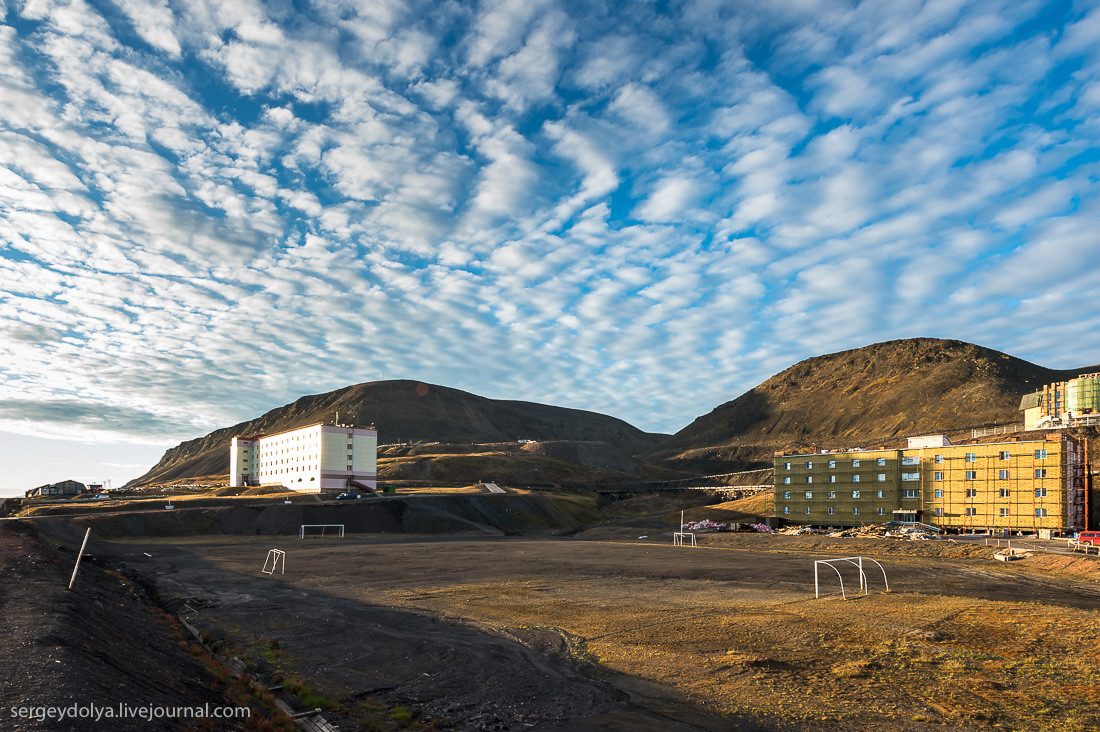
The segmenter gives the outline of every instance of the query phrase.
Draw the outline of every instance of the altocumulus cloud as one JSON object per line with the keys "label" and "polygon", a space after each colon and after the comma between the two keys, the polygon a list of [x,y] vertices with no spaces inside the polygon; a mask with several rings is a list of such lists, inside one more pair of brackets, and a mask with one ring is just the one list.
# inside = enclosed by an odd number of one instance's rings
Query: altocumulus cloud
{"label": "altocumulus cloud", "polygon": [[888,338],[929,335],[965,338],[1062,367],[1096,361],[1079,335],[1100,325],[1094,274],[1100,262],[1097,138],[1100,134],[1100,9],[1063,3],[929,3],[685,2],[660,10],[642,3],[523,1],[270,4],[245,0],[0,0],[0,401],[0,429],[38,435],[173,440],[246,418],[297,396],[383,376],[419,378],[485,394],[598,409],[653,430],[671,431],[799,358]]}

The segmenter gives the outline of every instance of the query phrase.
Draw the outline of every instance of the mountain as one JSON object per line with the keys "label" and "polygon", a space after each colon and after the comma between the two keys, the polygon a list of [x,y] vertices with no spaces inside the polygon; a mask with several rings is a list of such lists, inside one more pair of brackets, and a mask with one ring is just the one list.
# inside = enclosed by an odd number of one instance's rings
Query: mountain
{"label": "mountain", "polygon": [[393,380],[359,384],[318,395],[304,396],[290,404],[272,410],[255,419],[215,431],[167,450],[155,466],[127,486],[136,486],[173,482],[210,476],[211,480],[223,479],[228,473],[230,441],[235,436],[273,434],[322,422],[331,422],[339,414],[340,422],[377,426],[380,442],[501,443],[519,440],[605,442],[628,454],[652,450],[666,435],[650,435],[619,419],[597,413],[521,401],[493,400],[455,389],[405,380]]}
{"label": "mountain", "polygon": [[669,467],[706,473],[770,463],[775,451],[799,447],[830,448],[884,443],[912,435],[949,432],[995,424],[1021,422],[1020,397],[1051,382],[1071,378],[1086,370],[1064,371],[1049,369],[994,350],[962,341],[921,338],[885,342],[804,360],[696,420],[678,432],[652,456]]}

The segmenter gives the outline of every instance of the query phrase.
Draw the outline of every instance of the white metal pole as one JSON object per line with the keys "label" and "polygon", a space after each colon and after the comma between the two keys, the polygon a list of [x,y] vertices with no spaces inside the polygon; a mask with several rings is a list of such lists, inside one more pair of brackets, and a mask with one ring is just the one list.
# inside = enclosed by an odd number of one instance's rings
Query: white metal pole
{"label": "white metal pole", "polygon": [[68,584],[68,589],[72,588],[82,556],[86,546],[90,533],[90,526],[87,530],[80,549],[69,585]]}

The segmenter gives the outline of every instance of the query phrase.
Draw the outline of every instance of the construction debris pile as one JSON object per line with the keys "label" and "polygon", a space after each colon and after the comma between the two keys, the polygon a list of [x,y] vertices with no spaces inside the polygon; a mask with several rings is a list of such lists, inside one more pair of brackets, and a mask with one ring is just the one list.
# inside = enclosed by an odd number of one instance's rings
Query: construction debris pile
{"label": "construction debris pile", "polygon": [[691,521],[685,522],[682,526],[682,531],[730,531],[732,527],[728,524],[715,522],[709,519],[704,519],[699,521]]}
{"label": "construction debris pile", "polygon": [[839,530],[821,529],[804,526],[796,527],[792,526],[780,530],[776,533],[790,536],[805,535],[809,534],[824,535],[834,538],[890,538],[914,541],[925,541],[934,539],[936,535],[925,529],[915,526],[905,526],[898,528],[887,528],[883,526],[868,525]]}

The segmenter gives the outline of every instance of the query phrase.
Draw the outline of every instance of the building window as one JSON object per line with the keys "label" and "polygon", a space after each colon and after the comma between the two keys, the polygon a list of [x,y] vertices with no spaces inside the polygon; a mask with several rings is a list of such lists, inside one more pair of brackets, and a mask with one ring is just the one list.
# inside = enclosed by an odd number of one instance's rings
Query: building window
{"label": "building window", "polygon": [[965,461],[968,462],[976,462],[976,457],[977,457],[975,453],[966,453],[965,457]]}
{"label": "building window", "polygon": [[943,498],[944,493],[943,489],[935,489],[934,494],[935,498]]}
{"label": "building window", "polygon": [[902,473],[902,481],[914,482],[920,480],[920,473]]}
{"label": "building window", "polygon": [[973,488],[967,488],[965,491],[965,498],[973,498],[977,497],[977,490]]}
{"label": "building window", "polygon": [[944,515],[944,509],[942,508],[935,508],[934,511],[934,515],[937,517],[943,517]]}
{"label": "building window", "polygon": [[940,454],[938,454],[934,456],[934,462],[938,464],[944,462],[944,456]]}
{"label": "building window", "polygon": [[879,507],[876,512],[877,515],[881,516],[885,515],[885,508]]}
{"label": "building window", "polygon": [[880,499],[886,498],[885,497],[885,491],[883,490],[878,490],[876,493],[876,497]]}
{"label": "building window", "polygon": [[901,459],[901,465],[918,465],[920,461],[918,457],[910,456],[906,456]]}
{"label": "building window", "polygon": [[968,480],[975,480],[976,478],[976,471],[966,471],[965,474],[965,479]]}
{"label": "building window", "polygon": [[836,461],[834,460],[829,460],[827,464],[828,468],[835,468],[836,466]]}
{"label": "building window", "polygon": [[902,498],[918,498],[918,489],[903,489],[902,494]]}
{"label": "building window", "polygon": [[941,471],[938,471],[934,472],[934,480],[938,481],[942,481],[944,478],[944,473]]}
{"label": "building window", "polygon": [[860,475],[856,474],[852,476],[852,482],[855,483],[861,482],[861,478]]}
{"label": "building window", "polygon": [[1010,489],[1002,488],[999,492],[999,498],[1011,498],[1011,493]]}
{"label": "building window", "polygon": [[785,514],[789,514],[790,512],[790,507],[788,506],[784,506],[783,509],[783,513]]}
{"label": "building window", "polygon": [[1034,451],[1034,459],[1045,459],[1047,456],[1047,450],[1043,449]]}
{"label": "building window", "polygon": [[1035,488],[1035,497],[1041,498],[1045,498],[1047,495],[1047,490],[1045,487]]}
{"label": "building window", "polygon": [[813,496],[812,491],[805,491],[803,496],[807,499],[812,499]]}
{"label": "building window", "polygon": [[829,478],[828,482],[831,483],[836,483],[837,479],[836,475],[830,475]]}
{"label": "building window", "polygon": [[810,513],[811,515],[811,507],[807,506],[804,510],[805,514],[809,515]]}
{"label": "building window", "polygon": [[1035,511],[1035,516],[1043,518],[1047,517],[1047,508],[1036,508]]}
{"label": "building window", "polygon": [[828,506],[827,511],[828,515],[835,515],[835,507],[833,506]]}
{"label": "building window", "polygon": [[805,468],[808,469],[812,469],[813,467],[813,462],[808,460],[805,464]]}
{"label": "building window", "polygon": [[886,478],[886,474],[880,473],[876,475],[876,481],[879,482],[885,482]]}
{"label": "building window", "polygon": [[965,515],[968,516],[975,516],[977,512],[977,509],[973,507],[969,507],[965,508]]}
{"label": "building window", "polygon": [[861,461],[858,459],[853,459],[852,462],[852,466],[853,468],[857,468],[861,466]]}
{"label": "building window", "polygon": [[827,496],[830,499],[835,499],[836,495],[836,491],[828,491]]}
{"label": "building window", "polygon": [[876,462],[878,466],[885,466],[887,460],[883,457],[878,457],[880,458],[877,458]]}
{"label": "building window", "polygon": [[1007,451],[1000,451],[999,454],[999,459],[1002,460],[1009,460],[1010,458],[1010,453]]}
{"label": "building window", "polygon": [[788,485],[792,482],[790,476],[786,476],[783,480],[783,483]]}
{"label": "building window", "polygon": [[1007,470],[1000,470],[998,474],[999,479],[1004,480],[1010,479],[1009,478],[1009,471]]}
{"label": "building window", "polygon": [[813,477],[811,476],[807,476],[805,480],[806,483],[808,484],[813,483]]}
{"label": "building window", "polygon": [[1002,517],[1006,517],[1010,516],[1010,509],[1006,508],[1000,508],[999,511],[999,516]]}
{"label": "building window", "polygon": [[790,470],[791,468],[791,464],[790,462],[786,462],[785,464],[784,462],[784,469],[786,470]]}
{"label": "building window", "polygon": [[1047,468],[1040,468],[1035,470],[1035,478],[1047,478]]}
{"label": "building window", "polygon": [[852,515],[859,515],[860,511],[859,507],[853,507],[852,510]]}
{"label": "building window", "polygon": [[860,492],[859,490],[856,490],[852,491],[852,498],[855,499],[859,499],[860,497]]}
{"label": "building window", "polygon": [[791,495],[791,491],[785,491],[783,495],[784,500],[785,499],[790,499]]}

